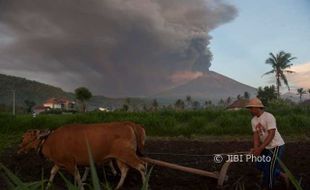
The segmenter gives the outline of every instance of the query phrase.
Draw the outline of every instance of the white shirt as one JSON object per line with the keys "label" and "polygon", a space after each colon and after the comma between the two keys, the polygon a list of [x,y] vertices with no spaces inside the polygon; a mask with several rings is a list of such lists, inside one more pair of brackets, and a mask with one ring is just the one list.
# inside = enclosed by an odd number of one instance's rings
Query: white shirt
{"label": "white shirt", "polygon": [[[269,149],[271,149],[277,146],[281,146],[281,145],[285,144],[284,141],[281,136],[277,129],[276,122],[276,120],[273,115],[269,113],[264,111],[259,117],[255,116],[252,118],[251,123],[253,132],[258,132],[258,133],[261,143],[263,143],[268,135],[268,130],[272,129],[276,129],[275,131],[275,135],[271,142],[264,148]],[[258,127],[259,122],[263,127]]]}

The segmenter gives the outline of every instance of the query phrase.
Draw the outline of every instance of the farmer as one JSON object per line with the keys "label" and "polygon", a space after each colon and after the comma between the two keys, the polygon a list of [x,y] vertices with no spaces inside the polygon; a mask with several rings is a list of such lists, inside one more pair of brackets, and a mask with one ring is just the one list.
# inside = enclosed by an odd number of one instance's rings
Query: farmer
{"label": "farmer", "polygon": [[251,150],[252,154],[257,157],[263,157],[267,158],[260,162],[257,162],[257,167],[263,174],[263,182],[262,180],[263,189],[267,189],[271,190],[274,186],[275,178],[279,177],[281,176],[284,180],[288,189],[288,179],[285,173],[281,172],[279,163],[276,157],[282,160],[282,156],[284,152],[284,142],[280,134],[277,129],[275,117],[270,113],[264,111],[264,106],[259,98],[254,98],[249,100],[248,104],[246,106],[249,110],[253,117],[251,121],[252,128],[253,132],[253,142],[254,146]]}

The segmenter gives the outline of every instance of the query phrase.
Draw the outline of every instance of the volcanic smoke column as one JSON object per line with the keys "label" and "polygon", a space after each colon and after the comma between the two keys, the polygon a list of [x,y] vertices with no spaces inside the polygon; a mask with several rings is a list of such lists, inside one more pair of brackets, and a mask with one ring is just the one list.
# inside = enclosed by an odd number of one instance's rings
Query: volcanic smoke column
{"label": "volcanic smoke column", "polygon": [[70,91],[80,86],[86,86],[95,94],[102,94],[108,96],[142,96],[154,93],[174,85],[171,75],[181,72],[207,72],[211,64],[212,55],[208,47],[211,37],[208,33],[217,27],[234,19],[237,14],[236,9],[222,0],[122,0],[28,0],[1,0],[0,7],[0,63],[1,73],[20,76],[58,86]]}

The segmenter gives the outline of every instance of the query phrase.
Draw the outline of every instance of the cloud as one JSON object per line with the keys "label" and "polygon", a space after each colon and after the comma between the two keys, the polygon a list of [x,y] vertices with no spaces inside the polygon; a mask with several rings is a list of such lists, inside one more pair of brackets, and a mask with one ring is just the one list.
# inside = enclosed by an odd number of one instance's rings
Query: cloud
{"label": "cloud", "polygon": [[68,90],[81,86],[87,86],[93,93],[111,96],[141,96],[155,93],[174,84],[171,75],[180,71],[190,71],[201,72],[208,71],[211,64],[212,54],[208,47],[211,37],[208,33],[217,27],[234,19],[237,14],[236,9],[222,0],[193,0],[189,1],[171,0],[78,0],[0,0],[0,63],[1,71],[7,71],[7,75],[17,73],[21,76],[34,76],[30,78],[53,84],[58,84]]}
{"label": "cloud", "polygon": [[290,83],[292,83],[295,88],[299,88],[310,89],[310,62],[306,63],[297,65],[293,65],[291,68],[292,71],[296,71],[294,72],[296,73],[287,75],[287,77]]}

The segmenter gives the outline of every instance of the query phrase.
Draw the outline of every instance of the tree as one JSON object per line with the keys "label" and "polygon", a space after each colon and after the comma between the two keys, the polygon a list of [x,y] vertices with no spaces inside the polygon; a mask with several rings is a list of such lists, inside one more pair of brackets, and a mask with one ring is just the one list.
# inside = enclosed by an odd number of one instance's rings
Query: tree
{"label": "tree", "polygon": [[297,91],[297,95],[299,95],[300,101],[301,102],[303,94],[304,94],[308,93],[302,88],[298,88]]}
{"label": "tree", "polygon": [[142,108],[143,112],[148,112],[149,110],[147,105],[145,104],[144,103]]}
{"label": "tree", "polygon": [[127,104],[123,104],[122,110],[126,112],[129,110],[129,106]]}
{"label": "tree", "polygon": [[187,97],[186,95],[186,100],[187,108],[192,108],[192,98],[189,94]]}
{"label": "tree", "polygon": [[262,101],[264,105],[268,105],[270,101],[275,100],[273,99],[277,99],[277,95],[276,90],[274,85],[270,86],[271,87],[267,86],[263,87],[265,88],[259,87],[257,93],[257,97]]}
{"label": "tree", "polygon": [[229,96],[226,100],[226,104],[229,105],[232,101],[231,97]]}
{"label": "tree", "polygon": [[184,101],[180,99],[178,99],[175,103],[175,108],[178,109],[182,109],[183,110],[185,106]]}
{"label": "tree", "polygon": [[218,103],[218,105],[222,106],[225,105],[225,101],[221,98]]}
{"label": "tree", "polygon": [[194,101],[192,104],[192,106],[194,110],[198,110],[200,107],[200,102],[198,101]]}
{"label": "tree", "polygon": [[294,73],[294,71],[288,70],[287,69],[291,67],[294,64],[291,64],[291,61],[295,59],[296,59],[296,57],[292,57],[290,53],[286,53],[285,51],[280,51],[279,53],[275,55],[272,53],[268,54],[271,56],[264,62],[272,66],[272,70],[263,74],[263,76],[269,74],[275,74],[277,91],[277,98],[281,97],[280,96],[280,94],[281,80],[282,80],[289,90],[290,90],[287,79],[285,73]]}
{"label": "tree", "polygon": [[75,90],[75,94],[77,101],[78,99],[81,105],[81,110],[82,112],[86,112],[86,101],[87,101],[92,97],[92,93],[86,88],[84,87],[80,87],[76,89]]}
{"label": "tree", "polygon": [[[132,105],[132,99],[129,97],[128,96],[125,100],[125,104],[123,104],[127,106],[125,106],[126,110],[125,111],[133,110],[131,109]],[[124,106],[123,107],[124,109]]]}
{"label": "tree", "polygon": [[245,99],[249,99],[250,97],[250,93],[246,91],[244,93],[244,97]]}
{"label": "tree", "polygon": [[34,101],[30,100],[28,100],[28,99],[24,101],[25,105],[26,105],[27,113],[31,113],[32,109],[32,107],[36,105],[36,103]]}
{"label": "tree", "polygon": [[159,105],[156,99],[154,99],[152,103],[152,107],[156,112],[157,110]]}
{"label": "tree", "polygon": [[212,105],[212,101],[210,100],[206,100],[204,104],[205,104],[205,107],[211,106]]}

